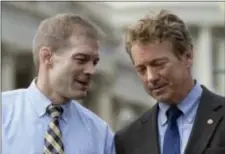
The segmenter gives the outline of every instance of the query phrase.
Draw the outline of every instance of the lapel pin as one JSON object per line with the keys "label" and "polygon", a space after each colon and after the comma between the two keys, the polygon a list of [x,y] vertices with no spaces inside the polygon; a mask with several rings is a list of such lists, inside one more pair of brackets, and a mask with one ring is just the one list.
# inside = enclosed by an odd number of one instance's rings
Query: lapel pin
{"label": "lapel pin", "polygon": [[213,124],[213,120],[212,119],[208,119],[207,123],[209,124]]}

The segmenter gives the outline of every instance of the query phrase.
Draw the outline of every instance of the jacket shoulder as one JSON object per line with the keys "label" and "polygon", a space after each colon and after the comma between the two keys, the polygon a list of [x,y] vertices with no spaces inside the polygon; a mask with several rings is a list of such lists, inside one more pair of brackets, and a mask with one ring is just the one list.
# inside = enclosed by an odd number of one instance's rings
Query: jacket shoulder
{"label": "jacket shoulder", "polygon": [[116,134],[117,137],[119,137],[123,138],[127,136],[130,136],[130,133],[132,133],[141,127],[142,123],[144,123],[146,120],[151,119],[152,119],[154,113],[156,113],[157,108],[157,104],[155,105],[150,109],[144,113],[137,119],[127,126],[122,129],[117,131]]}

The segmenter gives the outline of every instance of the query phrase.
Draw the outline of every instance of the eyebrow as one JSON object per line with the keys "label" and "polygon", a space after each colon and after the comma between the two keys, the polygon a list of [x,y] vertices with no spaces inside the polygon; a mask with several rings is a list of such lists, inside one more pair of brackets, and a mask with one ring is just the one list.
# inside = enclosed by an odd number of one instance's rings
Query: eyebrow
{"label": "eyebrow", "polygon": [[150,64],[152,64],[163,61],[167,61],[170,60],[166,57],[162,57],[162,58],[155,59],[150,62]]}
{"label": "eyebrow", "polygon": [[[150,65],[154,65],[156,63],[160,61],[166,61],[170,60],[166,57],[161,57],[163,58],[158,58],[153,60],[150,62],[149,63]],[[137,65],[134,67],[138,68],[141,68],[142,66],[142,64]]]}
{"label": "eyebrow", "polygon": [[[93,55],[81,53],[77,53],[73,55],[71,56],[73,57],[82,56],[85,57],[89,57]],[[95,60],[98,61],[100,60],[99,56],[95,56]]]}
{"label": "eyebrow", "polygon": [[83,57],[88,56],[90,55],[86,54],[80,53],[76,53],[72,55],[73,57],[80,56],[85,56]]}

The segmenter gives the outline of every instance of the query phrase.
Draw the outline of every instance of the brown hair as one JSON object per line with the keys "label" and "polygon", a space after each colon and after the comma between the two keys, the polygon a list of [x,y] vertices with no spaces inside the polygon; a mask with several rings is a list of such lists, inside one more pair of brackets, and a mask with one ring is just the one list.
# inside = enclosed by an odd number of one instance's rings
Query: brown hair
{"label": "brown hair", "polygon": [[70,39],[72,35],[84,35],[91,38],[95,39],[99,38],[97,30],[88,22],[83,19],[80,17],[74,14],[64,13],[66,14],[61,14],[51,17],[48,18],[42,21],[37,30],[36,35],[33,42],[33,57],[36,68],[38,71],[39,63],[39,52],[41,48],[43,46],[51,48],[52,52],[56,52],[60,50],[65,48],[70,47],[71,43],[69,40]]}
{"label": "brown hair", "polygon": [[153,43],[157,41],[161,42],[166,40],[171,42],[174,50],[175,55],[179,58],[180,55],[184,54],[185,51],[191,47],[192,49],[192,42],[191,37],[184,22],[177,16],[173,14],[166,10],[161,10],[159,14],[155,16],[154,15],[145,17],[146,18],[141,19],[136,23],[130,27],[128,27],[125,33],[125,42],[126,50],[132,59],[131,54],[131,49],[133,44],[135,43],[139,43],[144,44]]}

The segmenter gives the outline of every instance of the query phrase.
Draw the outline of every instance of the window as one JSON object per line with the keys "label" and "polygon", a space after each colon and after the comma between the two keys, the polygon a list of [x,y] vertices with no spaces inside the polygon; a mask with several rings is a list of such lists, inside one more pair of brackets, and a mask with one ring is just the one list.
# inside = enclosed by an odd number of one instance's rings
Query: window
{"label": "window", "polygon": [[214,78],[214,83],[216,92],[219,94],[224,96],[225,94],[225,38],[219,38],[215,39],[214,49],[213,52],[214,52],[213,56],[214,62],[214,68],[213,72]]}
{"label": "window", "polygon": [[16,89],[21,88],[27,88],[30,84],[34,76],[33,77],[34,71],[34,69],[32,55],[31,53],[18,53],[20,54],[15,54],[16,58],[15,63],[15,87]]}

